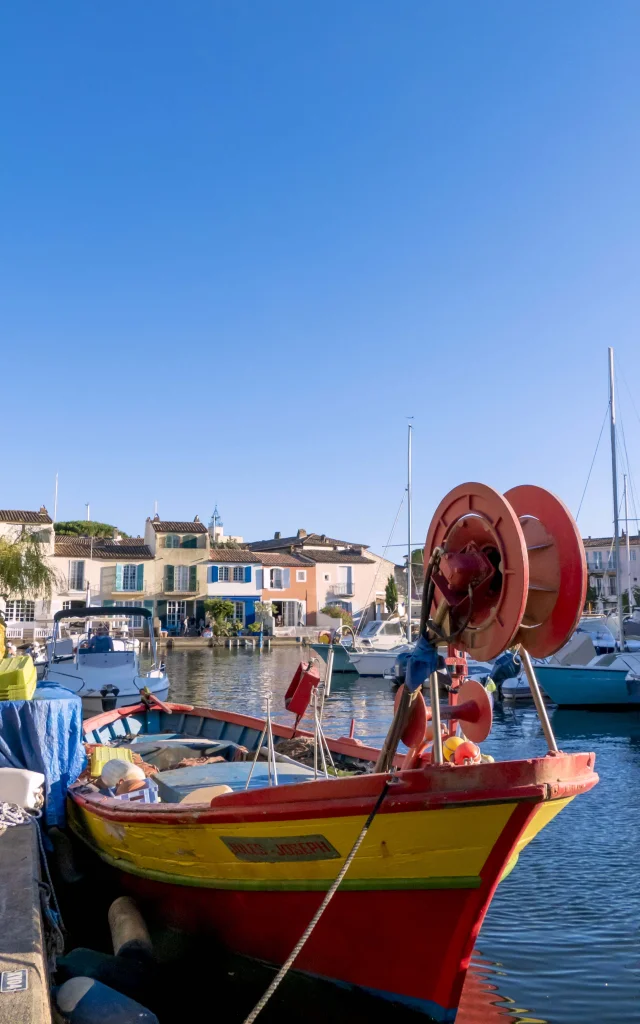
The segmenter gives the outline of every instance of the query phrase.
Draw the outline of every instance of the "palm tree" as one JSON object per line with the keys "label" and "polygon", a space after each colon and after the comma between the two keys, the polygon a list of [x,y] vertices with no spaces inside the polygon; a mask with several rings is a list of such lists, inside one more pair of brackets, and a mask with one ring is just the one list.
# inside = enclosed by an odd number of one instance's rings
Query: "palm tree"
{"label": "palm tree", "polygon": [[[15,539],[0,536],[0,597],[6,602],[10,597],[29,598],[49,598],[58,582],[58,575],[48,562],[41,542],[35,534],[23,530]],[[0,609],[0,659],[5,656],[5,629],[4,612]]]}

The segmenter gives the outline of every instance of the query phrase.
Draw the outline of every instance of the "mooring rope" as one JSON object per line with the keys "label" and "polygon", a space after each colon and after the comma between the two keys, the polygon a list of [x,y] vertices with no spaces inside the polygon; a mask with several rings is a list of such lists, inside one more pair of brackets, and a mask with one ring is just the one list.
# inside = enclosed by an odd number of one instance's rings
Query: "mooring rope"
{"label": "mooring rope", "polygon": [[387,779],[384,786],[364,824],[362,829],[337,876],[303,934],[282,967],[250,1014],[245,1019],[243,1024],[253,1024],[288,972],[312,933],[343,880],[367,832],[380,808],[387,793],[392,783],[392,779]]}

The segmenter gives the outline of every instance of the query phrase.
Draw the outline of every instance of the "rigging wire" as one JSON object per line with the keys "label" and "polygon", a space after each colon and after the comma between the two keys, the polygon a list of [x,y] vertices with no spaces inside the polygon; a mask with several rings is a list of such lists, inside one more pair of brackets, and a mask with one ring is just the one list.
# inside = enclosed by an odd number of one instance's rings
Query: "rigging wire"
{"label": "rigging wire", "polygon": [[610,406],[610,400],[608,400],[606,409],[593,457],[591,463],[582,495],[575,518],[577,522],[587,490],[593,468],[601,440]]}
{"label": "rigging wire", "polygon": [[[405,488],[390,532],[385,546],[383,550],[383,557],[386,557],[387,550],[391,546],[391,542],[405,499],[408,490]],[[376,572],[372,581],[364,608],[368,608],[371,595],[377,580],[378,573]],[[359,633],[361,628],[364,623],[364,614],[362,614],[356,630],[355,635]]]}
{"label": "rigging wire", "polygon": [[[620,434],[622,438],[624,453],[624,462],[626,465],[626,473],[629,486],[628,497],[630,491],[632,510],[633,508],[637,521],[637,507],[635,483],[631,469],[631,465],[628,452],[626,440],[626,435],[624,427],[624,420],[621,410],[619,415],[620,427]],[[638,525],[636,520],[636,526]]]}

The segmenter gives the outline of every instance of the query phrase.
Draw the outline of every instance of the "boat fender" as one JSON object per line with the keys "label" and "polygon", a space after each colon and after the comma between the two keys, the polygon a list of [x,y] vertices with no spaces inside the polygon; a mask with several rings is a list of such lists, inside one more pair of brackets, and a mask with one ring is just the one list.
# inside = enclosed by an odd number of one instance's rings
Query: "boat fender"
{"label": "boat fender", "polygon": [[106,788],[111,789],[117,787],[120,782],[124,780],[129,781],[144,781],[146,777],[143,769],[138,765],[133,764],[132,761],[116,759],[105,761],[99,778]]}
{"label": "boat fender", "polygon": [[90,977],[75,977],[61,984],[55,994],[57,1008],[65,1017],[69,1024],[139,1024],[159,1024],[157,1016],[136,1001]]}
{"label": "boat fender", "polygon": [[56,960],[56,976],[60,983],[79,976],[92,978],[145,1005],[147,1000],[151,1001],[156,997],[157,981],[156,973],[151,964],[82,947],[78,947]]}
{"label": "boat fender", "polygon": [[123,896],[116,899],[111,905],[108,912],[108,920],[112,938],[114,954],[140,960],[149,960],[153,958],[153,950],[150,936],[144,919],[135,901],[131,897]]}
{"label": "boat fender", "polygon": [[466,740],[456,747],[453,753],[453,760],[456,765],[461,765],[480,763],[481,759],[481,752],[479,747],[471,741]]}
{"label": "boat fender", "polygon": [[48,830],[47,835],[53,847],[53,856],[58,875],[64,884],[73,885],[83,880],[84,876],[77,867],[71,840],[63,831],[54,826]]}

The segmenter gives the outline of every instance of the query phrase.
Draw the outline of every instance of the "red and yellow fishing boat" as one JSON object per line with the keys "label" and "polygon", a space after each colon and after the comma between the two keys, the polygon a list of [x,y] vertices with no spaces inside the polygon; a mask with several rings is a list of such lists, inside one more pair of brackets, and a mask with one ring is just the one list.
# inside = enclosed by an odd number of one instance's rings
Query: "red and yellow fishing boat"
{"label": "red and yellow fishing boat", "polygon": [[[518,488],[504,496],[480,484],[457,487],[438,508],[428,535],[422,633],[397,700],[395,716],[381,752],[349,738],[324,739],[317,717],[314,732],[295,733],[312,741],[318,762],[315,768],[278,752],[279,740],[292,738],[294,727],[239,714],[177,705],[125,708],[106,712],[84,723],[87,742],[133,750],[154,767],[159,802],[136,802],[80,785],[70,790],[70,824],[79,837],[120,874],[124,883],[154,915],[191,932],[215,935],[236,952],[278,965],[284,964],[346,864],[347,870],[321,918],[296,957],[293,968],[421,1010],[436,1021],[454,1021],[473,945],[495,888],[536,834],[577,796],[597,784],[593,754],[558,752],[529,657],[560,648],[574,629],[584,601],[586,573],[580,538],[569,514],[559,500],[538,488]],[[490,727],[490,701],[480,684],[464,682],[465,651],[485,661],[513,644],[519,644],[550,749],[546,757],[498,763],[473,752]],[[287,705],[297,712],[296,693],[314,691],[313,669],[300,672]],[[447,739],[463,732],[463,757],[447,759]],[[448,643],[447,676],[437,669],[435,650],[438,642]],[[202,763],[183,765],[185,750]],[[447,680],[447,703],[441,707],[442,679]],[[431,694],[429,709],[423,700],[423,683]],[[335,768],[324,770],[325,759],[333,760]]]}

